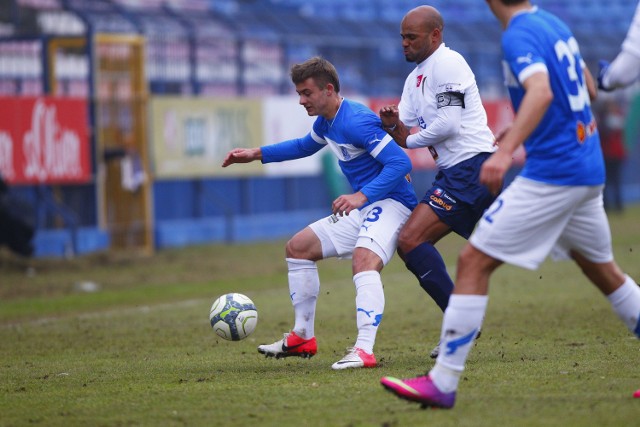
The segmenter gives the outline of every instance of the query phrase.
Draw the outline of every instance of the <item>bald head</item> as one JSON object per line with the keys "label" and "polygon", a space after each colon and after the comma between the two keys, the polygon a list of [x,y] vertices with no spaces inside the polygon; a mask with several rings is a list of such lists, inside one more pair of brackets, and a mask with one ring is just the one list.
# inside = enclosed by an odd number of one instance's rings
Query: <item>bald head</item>
{"label": "bald head", "polygon": [[423,5],[424,6],[419,6],[409,11],[403,19],[402,24],[409,22],[415,25],[422,27],[426,32],[430,32],[435,29],[439,29],[441,33],[444,27],[444,23],[441,15],[437,9],[431,6]]}
{"label": "bald head", "polygon": [[403,19],[401,25],[401,34],[403,42],[403,48],[406,60],[410,62],[420,63],[430,56],[442,43],[442,33],[444,25],[443,19],[437,9],[433,7],[424,5],[415,8],[408,12]]}

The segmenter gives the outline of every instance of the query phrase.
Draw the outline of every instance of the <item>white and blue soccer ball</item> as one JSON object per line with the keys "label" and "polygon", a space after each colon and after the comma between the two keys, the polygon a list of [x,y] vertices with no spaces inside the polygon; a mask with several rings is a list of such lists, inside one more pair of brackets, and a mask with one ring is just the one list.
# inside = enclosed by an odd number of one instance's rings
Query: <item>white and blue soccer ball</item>
{"label": "white and blue soccer ball", "polygon": [[211,326],[217,335],[227,340],[234,341],[238,341],[243,339],[250,335],[255,329],[257,324],[258,316],[257,308],[251,299],[244,295],[239,293],[230,293],[221,296],[214,301],[211,307],[209,319]]}

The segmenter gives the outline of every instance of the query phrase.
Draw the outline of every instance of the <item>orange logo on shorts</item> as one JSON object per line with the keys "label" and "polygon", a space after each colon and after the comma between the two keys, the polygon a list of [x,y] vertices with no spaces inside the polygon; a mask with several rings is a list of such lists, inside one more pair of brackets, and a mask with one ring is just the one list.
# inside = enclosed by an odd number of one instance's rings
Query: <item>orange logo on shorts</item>
{"label": "orange logo on shorts", "polygon": [[432,204],[430,205],[436,207],[440,207],[445,210],[450,211],[453,207],[453,206],[447,203],[442,199],[433,195],[432,194],[429,198],[434,204],[438,206],[435,206]]}

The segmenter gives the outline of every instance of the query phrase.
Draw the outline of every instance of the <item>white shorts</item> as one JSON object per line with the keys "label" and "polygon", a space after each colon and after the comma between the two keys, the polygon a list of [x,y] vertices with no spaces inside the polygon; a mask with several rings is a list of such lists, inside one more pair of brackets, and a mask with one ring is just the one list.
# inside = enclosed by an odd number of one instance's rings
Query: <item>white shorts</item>
{"label": "white shorts", "polygon": [[569,251],[574,250],[592,262],[603,263],[613,260],[610,230],[602,199],[603,186],[560,186],[545,184],[518,176],[486,211],[469,240],[473,246],[490,256],[504,262],[532,270],[537,269],[550,252],[554,260],[569,259]]}
{"label": "white shorts", "polygon": [[379,256],[385,265],[389,262],[396,250],[399,231],[411,214],[411,210],[399,202],[392,199],[384,199],[367,206],[362,210],[354,210],[347,216],[328,216],[309,225],[321,241],[323,254],[323,258],[337,257],[342,258],[350,258],[355,247],[361,247],[368,248]]}

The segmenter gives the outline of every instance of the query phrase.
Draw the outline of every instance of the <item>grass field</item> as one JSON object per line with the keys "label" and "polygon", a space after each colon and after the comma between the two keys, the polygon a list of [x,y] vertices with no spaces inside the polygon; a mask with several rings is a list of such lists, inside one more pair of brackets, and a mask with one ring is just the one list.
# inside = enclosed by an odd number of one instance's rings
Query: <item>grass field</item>
{"label": "grass field", "polygon": [[[163,251],[150,258],[127,254],[104,254],[69,260],[22,260],[0,251],[0,426],[232,426],[628,426],[640,424],[640,400],[631,396],[640,386],[640,346],[613,313],[608,304],[571,263],[546,263],[536,272],[505,266],[494,276],[483,334],[472,351],[454,410],[420,410],[418,406],[397,399],[378,385],[381,376],[412,376],[426,371],[433,363],[427,356],[438,338],[442,315],[397,258],[383,272],[386,296],[386,314],[379,331],[375,351],[381,366],[374,369],[333,372],[330,367],[355,340],[354,290],[348,261],[327,260],[320,263],[321,289],[316,328],[320,353],[310,360],[266,359],[256,352],[256,345],[276,341],[291,327],[293,318],[288,294],[282,242],[249,245],[196,247]],[[209,306],[218,295],[229,292],[244,292],[257,304],[260,318],[255,333],[242,342],[227,342],[215,336],[208,323]],[[611,217],[615,254],[619,264],[636,279],[640,280],[640,207],[631,207],[622,215]],[[463,240],[452,236],[438,245],[452,270]]]}

